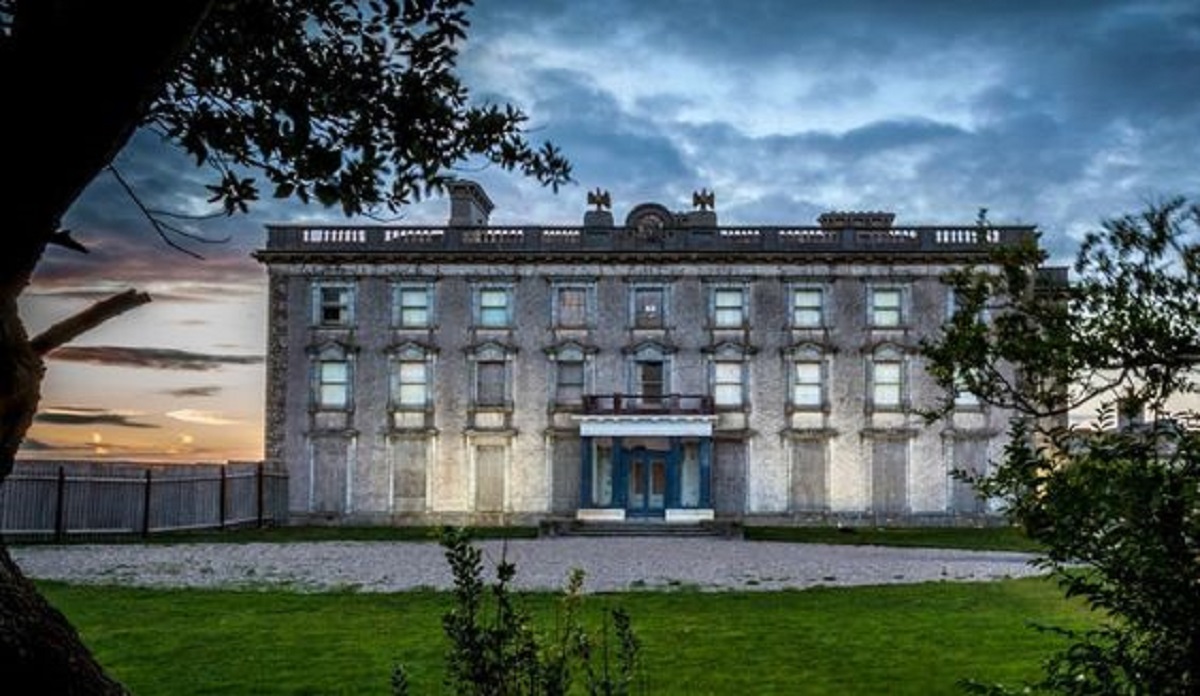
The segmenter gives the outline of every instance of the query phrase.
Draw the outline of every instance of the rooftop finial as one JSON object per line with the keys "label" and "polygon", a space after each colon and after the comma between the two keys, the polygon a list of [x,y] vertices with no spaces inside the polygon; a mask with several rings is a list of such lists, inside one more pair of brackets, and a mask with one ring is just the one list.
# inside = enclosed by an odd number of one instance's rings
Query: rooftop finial
{"label": "rooftop finial", "polygon": [[693,206],[697,209],[703,211],[711,210],[715,209],[715,193],[703,187],[701,190],[693,192]]}

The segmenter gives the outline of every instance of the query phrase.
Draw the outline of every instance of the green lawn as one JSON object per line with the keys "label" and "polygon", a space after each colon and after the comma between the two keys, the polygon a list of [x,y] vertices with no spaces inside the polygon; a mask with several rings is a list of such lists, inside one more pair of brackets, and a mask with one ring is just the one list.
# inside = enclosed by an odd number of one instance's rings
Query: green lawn
{"label": "green lawn", "polygon": [[[1090,620],[1086,612],[1062,599],[1055,586],[1044,580],[1018,580],[979,584],[940,583],[862,588],[830,588],[774,593],[651,592],[588,596],[584,611],[592,616],[603,606],[619,604],[629,610],[642,643],[647,694],[922,694],[954,694],[959,677],[1012,681],[1036,675],[1040,659],[1056,646],[1055,638],[1026,627],[1029,620],[1080,627]],[[247,592],[182,590],[160,591],[39,583],[48,597],[73,621],[103,664],[140,696],[203,694],[387,694],[391,665],[398,660],[411,668],[414,694],[441,694],[441,661],[446,645],[439,626],[449,595],[429,592],[391,594]],[[553,622],[555,597],[531,594],[524,599],[540,621]]]}

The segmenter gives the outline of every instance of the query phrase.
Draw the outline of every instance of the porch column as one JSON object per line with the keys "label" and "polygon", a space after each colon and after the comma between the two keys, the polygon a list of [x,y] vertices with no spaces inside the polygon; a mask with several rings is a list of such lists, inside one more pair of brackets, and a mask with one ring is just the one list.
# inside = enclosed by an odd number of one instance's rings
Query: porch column
{"label": "porch column", "polygon": [[624,508],[628,507],[627,496],[627,468],[625,464],[624,450],[621,437],[615,435],[612,439],[611,469],[612,485],[612,496],[611,505],[615,507]]}
{"label": "porch column", "polygon": [[673,435],[669,440],[669,451],[665,474],[666,478],[665,508],[677,508],[681,507],[680,482],[680,467],[682,459],[682,449],[681,438]]}
{"label": "porch column", "polygon": [[593,449],[592,442],[593,438],[585,436],[581,438],[580,499],[579,508],[588,508],[592,507],[594,483],[592,479],[593,469]]}

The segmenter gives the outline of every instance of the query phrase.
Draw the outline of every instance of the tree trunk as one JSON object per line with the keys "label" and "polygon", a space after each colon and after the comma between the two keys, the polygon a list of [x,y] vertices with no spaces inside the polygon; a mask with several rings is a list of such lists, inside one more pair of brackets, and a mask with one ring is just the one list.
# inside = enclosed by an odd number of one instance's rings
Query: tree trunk
{"label": "tree trunk", "polygon": [[128,693],[122,685],[107,675],[92,657],[77,633],[64,616],[47,602],[12,560],[6,548],[0,545],[0,673],[6,694],[107,695]]}
{"label": "tree trunk", "polygon": [[[61,219],[76,198],[126,144],[160,90],[164,77],[186,50],[213,0],[176,0],[159,3],[132,3],[97,0],[16,0],[11,36],[0,51],[0,92],[6,99],[0,114],[0,137],[5,155],[0,161],[0,209],[5,210],[3,252],[0,256],[0,486],[13,468],[16,452],[36,413],[44,368],[18,315],[17,304]],[[0,677],[5,693],[17,693],[19,683],[31,694],[124,694],[124,687],[106,675],[64,616],[45,601],[12,560],[0,540]]]}

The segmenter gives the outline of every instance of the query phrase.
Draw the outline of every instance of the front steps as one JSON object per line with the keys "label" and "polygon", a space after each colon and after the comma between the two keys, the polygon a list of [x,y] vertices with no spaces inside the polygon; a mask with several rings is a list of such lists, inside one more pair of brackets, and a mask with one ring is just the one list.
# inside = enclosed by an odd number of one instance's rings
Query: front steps
{"label": "front steps", "polygon": [[668,522],[660,518],[613,520],[582,520],[571,518],[543,521],[539,528],[539,536],[545,537],[558,536],[595,537],[686,537],[741,538],[741,526],[732,521],[710,520],[691,522]]}

